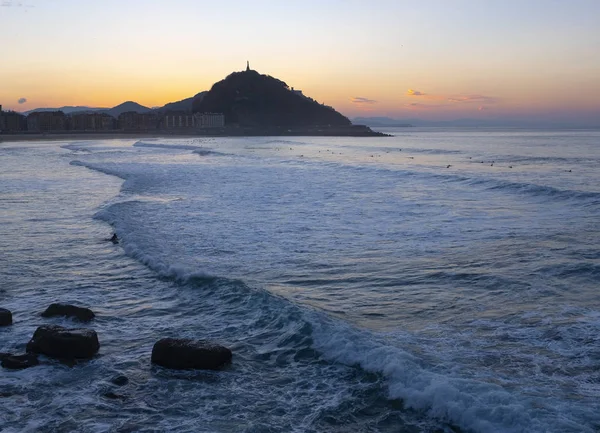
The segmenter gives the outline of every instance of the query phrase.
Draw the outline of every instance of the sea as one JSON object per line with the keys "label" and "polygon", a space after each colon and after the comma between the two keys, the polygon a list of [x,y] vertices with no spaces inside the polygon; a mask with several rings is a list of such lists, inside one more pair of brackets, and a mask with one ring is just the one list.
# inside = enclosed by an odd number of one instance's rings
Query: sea
{"label": "sea", "polygon": [[[92,360],[69,365],[41,356],[39,366],[19,371],[0,369],[0,432],[429,432],[433,433],[550,432],[600,432],[600,130],[388,128],[389,137],[249,137],[108,139],[0,142],[0,306],[12,311],[14,324],[0,329],[0,352],[22,353],[37,326],[48,324],[96,329],[102,347]],[[151,364],[150,356],[154,342],[166,337],[212,340],[233,350],[232,364],[219,371],[174,371]],[[44,318],[39,314],[54,301],[90,307],[98,316],[87,325],[65,318]],[[124,386],[113,383],[120,375],[129,379]],[[117,245],[107,241],[115,232],[120,240]]]}

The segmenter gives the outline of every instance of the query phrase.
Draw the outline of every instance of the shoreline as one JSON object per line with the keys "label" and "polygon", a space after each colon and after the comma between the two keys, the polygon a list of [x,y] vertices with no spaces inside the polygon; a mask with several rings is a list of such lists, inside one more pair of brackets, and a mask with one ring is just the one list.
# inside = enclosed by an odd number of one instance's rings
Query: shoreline
{"label": "shoreline", "polygon": [[392,135],[374,131],[364,125],[353,125],[349,127],[302,128],[294,129],[272,128],[227,128],[210,131],[192,131],[188,130],[174,131],[163,130],[149,131],[62,131],[39,133],[26,132],[22,133],[0,134],[0,142],[29,141],[58,141],[67,140],[120,139],[151,138],[187,138],[210,137],[258,137],[263,136],[267,137],[288,136],[339,137],[388,137]]}
{"label": "shoreline", "polygon": [[[125,139],[148,138],[162,138],[172,136],[171,134],[164,134],[130,133],[67,133],[61,132],[59,133],[33,134],[8,134],[4,135],[0,134],[0,143],[5,142],[28,141],[53,141],[78,140],[113,139]],[[187,138],[198,137],[190,134],[172,135],[183,138]]]}

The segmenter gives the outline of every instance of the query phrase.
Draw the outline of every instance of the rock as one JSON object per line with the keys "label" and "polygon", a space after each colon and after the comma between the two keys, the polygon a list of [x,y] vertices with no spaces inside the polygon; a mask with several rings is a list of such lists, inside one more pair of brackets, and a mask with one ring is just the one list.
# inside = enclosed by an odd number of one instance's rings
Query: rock
{"label": "rock", "polygon": [[67,304],[53,303],[42,313],[42,317],[53,317],[58,316],[73,317],[79,320],[84,322],[88,322],[92,320],[96,315],[89,309],[84,307],[79,307]]}
{"label": "rock", "polygon": [[181,339],[166,338],[158,341],[154,346],[152,351],[151,362],[167,368],[178,369],[206,369],[215,370],[231,362],[232,357],[232,353],[230,349],[208,341],[201,340]]}
{"label": "rock", "polygon": [[2,367],[9,369],[23,369],[38,365],[39,363],[37,355],[32,353],[22,355],[2,354],[5,355],[1,357],[1,363]]}
{"label": "rock", "polygon": [[12,325],[12,313],[8,309],[0,308],[0,326],[7,326]]}
{"label": "rock", "polygon": [[60,326],[52,325],[39,326],[27,346],[27,353],[34,353],[43,354],[50,357],[69,360],[76,359],[85,359],[93,357],[99,351],[99,343],[96,332],[90,329],[68,329]]}
{"label": "rock", "polygon": [[126,376],[122,375],[120,375],[111,379],[111,383],[112,383],[118,386],[123,386],[127,384],[128,384],[129,380]]}
{"label": "rock", "polygon": [[126,396],[117,394],[113,392],[108,392],[103,395],[103,396],[108,399],[117,400],[126,400],[127,398]]}

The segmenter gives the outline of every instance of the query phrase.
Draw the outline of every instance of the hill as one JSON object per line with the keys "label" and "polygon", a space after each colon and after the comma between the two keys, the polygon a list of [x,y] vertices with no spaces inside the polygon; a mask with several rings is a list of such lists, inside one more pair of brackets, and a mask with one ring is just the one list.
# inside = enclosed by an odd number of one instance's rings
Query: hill
{"label": "hill", "polygon": [[286,83],[270,76],[260,74],[253,70],[247,70],[243,72],[235,72],[213,85],[210,91],[206,93],[202,99],[194,102],[193,107],[193,112],[209,112],[224,113],[226,124],[248,127],[302,127],[322,125],[341,126],[347,126],[351,124],[350,120],[332,108],[321,104],[290,89]]}
{"label": "hill", "polygon": [[175,111],[184,111],[188,112],[192,111],[193,105],[195,101],[199,102],[207,92],[205,91],[199,93],[192,97],[184,99],[180,101],[168,103],[161,107],[156,110],[160,112]]}
{"label": "hill", "polygon": [[107,113],[116,118],[122,113],[127,112],[134,111],[140,113],[145,113],[151,111],[151,109],[132,101],[127,101],[106,111]]}
{"label": "hill", "polygon": [[61,111],[66,114],[70,114],[80,112],[96,112],[109,110],[108,108],[104,108],[81,106],[65,106],[57,108],[38,108],[24,112],[22,114],[27,115],[34,112],[50,112]]}
{"label": "hill", "polygon": [[65,106],[57,108],[38,108],[24,112],[23,114],[28,115],[34,112],[50,112],[61,111],[66,114],[89,112],[98,112],[107,113],[116,118],[123,112],[134,111],[141,113],[149,112],[151,109],[132,101],[128,101],[111,108],[105,108],[81,106]]}

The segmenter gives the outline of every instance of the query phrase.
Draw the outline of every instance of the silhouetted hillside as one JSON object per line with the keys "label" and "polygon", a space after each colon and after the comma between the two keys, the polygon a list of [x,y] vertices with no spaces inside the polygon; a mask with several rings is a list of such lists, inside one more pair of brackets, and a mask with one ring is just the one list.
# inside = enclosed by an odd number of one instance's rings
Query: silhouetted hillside
{"label": "silhouetted hillside", "polygon": [[151,109],[132,101],[128,101],[114,107],[107,111],[107,113],[116,118],[121,114],[125,112],[130,112],[145,113],[151,111]]}
{"label": "silhouetted hillside", "polygon": [[199,101],[194,101],[193,112],[210,112],[223,113],[227,124],[237,124],[241,126],[258,127],[272,126],[299,127],[321,125],[347,126],[351,124],[350,120],[332,108],[318,103],[313,100],[291,90],[287,84],[275,78],[250,70],[242,72],[236,72],[231,74],[223,80],[214,84],[209,92]]}
{"label": "silhouetted hillside", "polygon": [[165,104],[164,106],[158,109],[159,112],[176,111],[185,111],[187,112],[192,111],[194,101],[199,102],[207,92],[204,91],[199,93],[192,97],[184,99],[180,101]]}
{"label": "silhouetted hillside", "polygon": [[50,112],[61,111],[67,114],[77,113],[82,112],[95,112],[106,111],[110,108],[89,107],[85,106],[64,106],[57,108],[38,108],[23,112],[24,116],[34,112]]}

